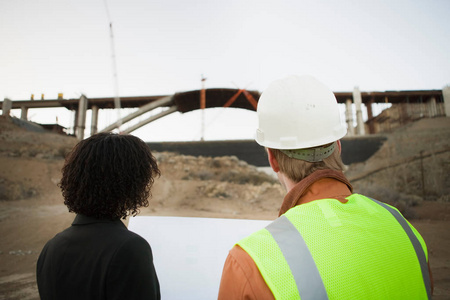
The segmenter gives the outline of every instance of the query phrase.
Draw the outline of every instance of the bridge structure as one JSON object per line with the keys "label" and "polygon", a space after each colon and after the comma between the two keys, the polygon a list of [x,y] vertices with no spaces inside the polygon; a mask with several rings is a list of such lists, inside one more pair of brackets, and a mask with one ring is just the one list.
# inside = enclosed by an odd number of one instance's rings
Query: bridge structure
{"label": "bridge structure", "polygon": [[[150,111],[158,109],[157,113],[121,131],[125,133],[129,133],[151,122],[177,111],[183,113],[200,109],[219,107],[232,107],[256,111],[257,104],[261,92],[242,89],[214,88],[188,91],[167,95],[120,97],[120,108],[138,108],[138,110],[122,118],[98,131],[98,113],[100,109],[117,109],[115,102],[116,97],[94,98],[89,98],[83,95],[78,99],[64,99],[60,93],[58,99],[42,100],[15,100],[5,99],[0,105],[4,115],[9,113],[11,109],[21,109],[21,119],[27,120],[28,109],[41,108],[51,108],[64,107],[75,112],[75,133],[78,139],[83,139],[86,126],[86,110],[92,110],[91,127],[91,133],[111,131],[132,120]],[[346,105],[346,121],[349,129],[348,136],[363,135],[367,133],[374,133],[374,117],[372,107],[373,103],[410,104],[426,105],[429,117],[446,115],[450,117],[450,85],[441,90],[417,90],[373,92],[361,92],[357,87],[351,92],[334,92],[338,103]],[[362,110],[364,106],[367,111],[368,121],[364,124],[362,116]],[[354,115],[356,115],[356,128],[354,124]],[[352,110],[354,105],[356,114]]]}

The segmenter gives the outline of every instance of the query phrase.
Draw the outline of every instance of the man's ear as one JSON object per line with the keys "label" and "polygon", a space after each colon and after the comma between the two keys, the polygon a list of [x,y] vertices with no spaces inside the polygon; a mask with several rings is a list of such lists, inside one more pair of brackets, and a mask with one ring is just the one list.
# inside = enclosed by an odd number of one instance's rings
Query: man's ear
{"label": "man's ear", "polygon": [[340,155],[342,152],[341,141],[339,140],[337,140],[337,143]]}
{"label": "man's ear", "polygon": [[267,147],[268,157],[269,163],[271,167],[275,173],[278,173],[280,170],[278,162],[273,154],[272,149],[268,148]]}

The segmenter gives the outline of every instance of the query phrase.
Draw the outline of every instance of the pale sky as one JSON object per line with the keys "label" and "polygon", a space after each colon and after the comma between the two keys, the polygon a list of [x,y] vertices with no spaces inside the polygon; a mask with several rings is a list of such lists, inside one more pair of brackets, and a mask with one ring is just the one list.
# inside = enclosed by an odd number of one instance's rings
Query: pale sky
{"label": "pale sky", "polygon": [[[441,89],[450,82],[450,0],[368,0],[364,1],[338,0],[311,1],[293,0],[256,0],[206,1],[163,0],[153,1],[131,0],[0,0],[0,97],[15,100],[27,100],[33,93],[38,100],[43,93],[46,99],[55,99],[60,92],[67,98],[78,98],[82,93],[89,97],[114,97],[117,91],[120,96],[158,95],[200,89],[202,73],[206,78],[205,88],[244,88],[261,91],[273,80],[292,74],[308,74],[316,76],[334,91],[352,91],[356,85],[363,91]],[[252,112],[233,109],[207,109],[205,115],[205,139],[252,138],[255,128],[256,116]],[[145,140],[163,140],[200,139],[200,112],[182,114],[176,113],[133,132]],[[70,112],[62,110],[29,110],[30,120],[43,123],[54,123],[57,115],[59,124],[70,127],[73,121]],[[116,120],[117,113],[100,113],[100,128]],[[109,26],[110,20],[113,24],[115,55],[113,59]],[[116,64],[118,86],[115,86],[113,60]]]}

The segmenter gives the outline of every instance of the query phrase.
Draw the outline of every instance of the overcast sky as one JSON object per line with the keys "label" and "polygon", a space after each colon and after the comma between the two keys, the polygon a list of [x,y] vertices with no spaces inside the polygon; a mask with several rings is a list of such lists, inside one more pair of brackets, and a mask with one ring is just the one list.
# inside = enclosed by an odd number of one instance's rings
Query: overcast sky
{"label": "overcast sky", "polygon": [[[224,0],[220,1],[204,0],[185,1],[181,0],[147,1],[137,0],[0,0],[0,97],[26,101],[33,93],[38,100],[43,93],[46,99],[55,99],[60,92],[67,98],[78,98],[82,93],[89,97],[104,97],[156,95],[199,89],[202,74],[206,77],[205,88],[225,87],[234,88],[238,87],[262,91],[271,81],[290,74],[310,74],[316,76],[334,91],[352,91],[356,85],[363,91],[441,89],[450,82],[450,1],[446,0],[368,0],[364,1],[338,0],[313,1],[293,0]],[[214,109],[206,113],[205,122],[207,127],[205,139],[237,138],[252,138],[256,120],[254,112]],[[145,140],[200,139],[200,112],[183,114],[174,114],[134,132]],[[33,121],[54,123],[55,114],[63,126],[72,126],[71,114],[64,111],[30,110],[29,116]],[[118,114],[100,113],[101,123],[106,124],[114,121]],[[114,39],[110,35],[110,21],[113,27]],[[114,41],[115,58],[111,55]]]}

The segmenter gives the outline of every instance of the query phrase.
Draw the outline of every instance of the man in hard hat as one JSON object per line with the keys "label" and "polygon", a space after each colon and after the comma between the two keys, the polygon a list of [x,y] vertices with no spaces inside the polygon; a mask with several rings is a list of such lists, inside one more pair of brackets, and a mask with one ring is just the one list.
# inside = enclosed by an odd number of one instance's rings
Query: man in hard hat
{"label": "man in hard hat", "polygon": [[403,217],[396,209],[377,200],[353,193],[351,184],[343,174],[344,167],[340,155],[340,139],[345,136],[346,130],[341,121],[336,98],[328,88],[314,78],[307,76],[291,76],[272,83],[260,96],[257,111],[259,120],[256,141],[267,149],[269,163],[287,192],[280,209],[279,218],[266,227],[239,241],[230,251],[224,266],[219,292],[219,299],[406,299],[430,299],[432,292],[432,281],[430,277],[427,248],[421,236]]}

